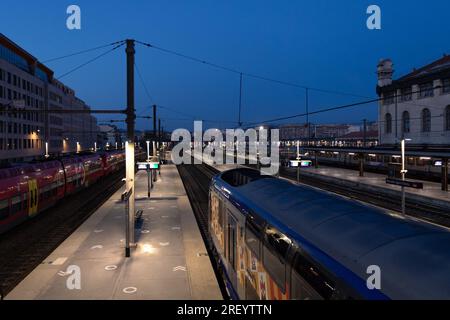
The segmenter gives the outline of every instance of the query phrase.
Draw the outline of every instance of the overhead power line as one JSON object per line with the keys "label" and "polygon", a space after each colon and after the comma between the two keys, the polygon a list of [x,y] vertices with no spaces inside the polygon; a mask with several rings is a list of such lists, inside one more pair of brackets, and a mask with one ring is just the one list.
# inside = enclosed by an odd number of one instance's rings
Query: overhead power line
{"label": "overhead power line", "polygon": [[58,79],[58,80],[68,75],[85,66],[97,60],[111,52],[115,50],[124,45],[124,42],[122,42],[111,49],[83,63],[74,68],[56,78]]}
{"label": "overhead power line", "polygon": [[135,68],[136,70],[141,83],[146,93],[146,94],[150,101],[151,102],[154,100],[149,92],[148,88],[140,71],[137,64],[135,62]]}
{"label": "overhead power line", "polygon": [[325,93],[340,95],[351,96],[361,98],[371,98],[366,96],[356,94],[337,91],[319,88],[311,87],[287,81],[280,80],[238,70],[234,68],[229,67],[191,56],[172,50],[167,49],[148,43],[136,40],[136,42],[147,47],[151,48],[173,55],[212,67],[233,73],[257,79],[275,83],[279,84],[303,89],[308,89],[314,91]]}
{"label": "overhead power line", "polygon": [[[367,100],[359,102],[348,104],[327,108],[315,111],[277,118],[256,122],[248,123],[245,125],[249,126],[258,125],[258,124],[274,122],[279,121],[286,120],[294,118],[317,114],[342,109],[349,108],[362,105],[383,101],[389,99],[397,99],[403,96],[402,94],[396,94],[388,96]],[[435,86],[429,90],[433,90],[438,89],[443,87],[441,86]],[[411,92],[411,94],[416,94],[422,92],[418,89],[417,91]],[[402,103],[402,101],[399,102]]]}
{"label": "overhead power line", "polygon": [[41,61],[41,63],[46,63],[55,61],[70,57],[86,53],[90,52],[104,48],[122,43],[126,42],[123,40],[120,41],[118,41],[111,43],[84,50],[75,52],[70,54],[65,55]]}

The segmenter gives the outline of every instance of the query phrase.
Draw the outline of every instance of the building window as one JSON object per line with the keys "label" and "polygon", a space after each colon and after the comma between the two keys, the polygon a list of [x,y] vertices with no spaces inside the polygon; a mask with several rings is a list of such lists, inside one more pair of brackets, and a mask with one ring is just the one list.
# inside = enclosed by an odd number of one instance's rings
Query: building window
{"label": "building window", "polygon": [[402,115],[402,129],[403,133],[409,133],[410,131],[410,116],[408,111],[404,111]]}
{"label": "building window", "polygon": [[419,98],[423,98],[430,97],[434,96],[433,85],[432,81],[427,83],[421,84],[419,87]]}
{"label": "building window", "polygon": [[445,129],[446,131],[450,131],[450,105],[448,105],[445,110]]}
{"label": "building window", "polygon": [[422,110],[422,132],[430,132],[431,130],[431,113],[429,109],[426,108]]}
{"label": "building window", "polygon": [[393,91],[386,93],[384,96],[383,104],[385,105],[389,105],[394,103],[395,102],[395,98],[396,92],[394,91]]}
{"label": "building window", "polygon": [[385,116],[385,133],[389,134],[392,133],[392,117],[390,113],[387,113]]}
{"label": "building window", "polygon": [[442,92],[445,93],[450,93],[450,78],[446,78],[448,79],[443,79],[442,84]]}
{"label": "building window", "polygon": [[409,88],[405,88],[401,90],[401,101],[408,101],[412,100],[412,89],[410,86]]}

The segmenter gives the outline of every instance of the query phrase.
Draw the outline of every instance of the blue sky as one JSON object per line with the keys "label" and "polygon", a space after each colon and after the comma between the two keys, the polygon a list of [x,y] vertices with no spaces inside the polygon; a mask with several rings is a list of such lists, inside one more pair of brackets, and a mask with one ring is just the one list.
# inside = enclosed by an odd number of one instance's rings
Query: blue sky
{"label": "blue sky", "polygon": [[[20,1],[12,1],[0,11],[1,31],[41,60],[47,59],[127,38],[133,38],[250,73],[313,87],[358,94],[362,96],[375,97],[376,65],[380,58],[393,58],[396,77],[450,52],[448,38],[450,26],[447,22],[450,10],[450,2],[446,0],[346,1],[265,1],[261,0],[231,1],[194,0],[188,1],[49,1],[31,1],[25,6]],[[136,60],[152,98],[148,98],[136,74],[136,105],[138,114],[150,113],[150,104],[160,104],[178,112],[162,109],[160,115],[166,128],[192,127],[192,122],[184,114],[193,115],[197,118],[222,121],[206,123],[210,127],[230,127],[237,118],[240,76],[137,45]],[[64,82],[76,90],[78,96],[94,108],[124,106],[126,102],[124,48],[120,48],[95,62],[63,78]],[[252,122],[300,113],[305,110],[304,90],[253,79],[244,78],[242,108],[242,121]],[[376,104],[312,116],[310,120],[317,123],[332,122],[360,123],[363,118],[376,120]],[[309,98],[311,111],[362,100],[351,96],[327,94],[312,91]],[[48,63],[57,76],[101,53],[99,51]],[[372,4],[380,5],[382,12],[382,30],[369,31],[366,27],[366,8]],[[81,7],[82,29],[70,31],[66,27],[66,7],[74,3]],[[137,129],[149,129],[148,124],[143,120],[138,120]],[[303,122],[303,117],[288,122]],[[100,119],[118,118],[103,115]]]}

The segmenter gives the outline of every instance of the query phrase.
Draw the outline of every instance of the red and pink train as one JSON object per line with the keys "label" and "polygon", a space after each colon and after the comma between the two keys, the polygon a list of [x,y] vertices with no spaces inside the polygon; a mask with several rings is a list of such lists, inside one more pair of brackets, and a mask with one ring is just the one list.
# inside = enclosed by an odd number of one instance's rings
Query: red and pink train
{"label": "red and pink train", "polygon": [[22,164],[0,170],[0,233],[4,232],[50,207],[63,198],[93,184],[99,179],[120,169],[125,164],[125,153],[121,151],[107,151],[100,153],[94,153],[86,155],[80,155],[41,162]]}

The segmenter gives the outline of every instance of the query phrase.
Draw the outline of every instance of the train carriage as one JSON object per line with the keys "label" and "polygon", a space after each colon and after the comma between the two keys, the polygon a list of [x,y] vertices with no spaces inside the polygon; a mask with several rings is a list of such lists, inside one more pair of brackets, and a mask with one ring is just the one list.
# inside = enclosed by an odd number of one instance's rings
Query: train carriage
{"label": "train carriage", "polygon": [[[34,216],[57,203],[61,199],[93,184],[107,174],[117,171],[124,166],[125,156],[123,151],[107,152],[100,154],[90,154],[71,156],[65,156],[59,159],[34,162],[16,165],[6,168],[0,169],[0,234],[12,228],[27,219]],[[106,157],[111,159],[109,169],[104,167]],[[141,152],[137,152],[137,157],[141,156]]]}
{"label": "train carriage", "polygon": [[[450,234],[447,229],[416,221],[402,219],[389,215],[381,210],[303,185],[296,185],[285,180],[260,175],[256,170],[242,168],[223,172],[214,177],[210,187],[209,224],[213,250],[223,272],[229,293],[233,298],[248,299],[436,299],[450,299],[450,291],[448,270],[450,270]],[[369,271],[376,268],[380,270],[381,288],[368,286]]]}

